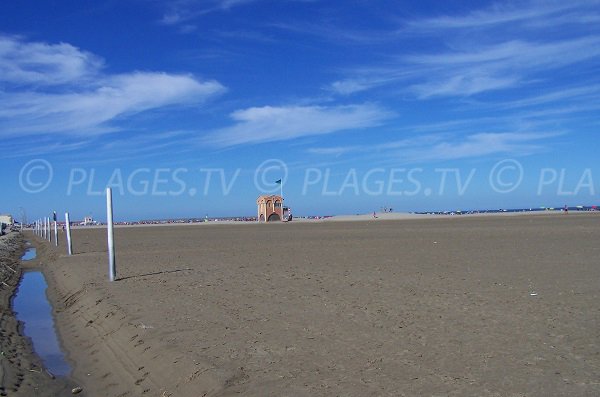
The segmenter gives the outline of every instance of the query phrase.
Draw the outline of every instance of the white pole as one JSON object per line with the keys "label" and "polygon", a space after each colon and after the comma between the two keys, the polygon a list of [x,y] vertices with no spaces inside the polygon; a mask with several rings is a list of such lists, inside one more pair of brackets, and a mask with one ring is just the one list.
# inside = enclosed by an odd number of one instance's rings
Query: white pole
{"label": "white pole", "polygon": [[281,221],[284,221],[284,207],[283,190],[283,179],[282,177],[280,186],[281,204]]}
{"label": "white pole", "polygon": [[50,218],[48,217],[46,217],[47,233],[47,239],[50,243],[51,241],[51,233]]}
{"label": "white pole", "polygon": [[72,248],[71,231],[69,214],[68,212],[64,214],[66,215],[65,216],[66,235],[67,241],[68,255],[73,255]]}
{"label": "white pole", "polygon": [[111,282],[115,280],[116,276],[115,261],[114,238],[113,223],[113,213],[112,196],[112,192],[111,188],[106,188],[107,212],[107,219],[108,241],[109,270],[109,279]]}
{"label": "white pole", "polygon": [[43,226],[42,235],[42,239],[46,240],[46,219],[44,216],[42,219],[42,228]]}

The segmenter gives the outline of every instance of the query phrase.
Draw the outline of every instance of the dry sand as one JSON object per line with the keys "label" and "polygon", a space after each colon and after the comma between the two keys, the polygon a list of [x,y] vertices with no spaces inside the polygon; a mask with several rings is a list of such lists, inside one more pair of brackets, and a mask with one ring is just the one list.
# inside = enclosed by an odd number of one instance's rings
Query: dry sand
{"label": "dry sand", "polygon": [[118,281],[107,282],[106,236],[104,229],[78,229],[73,233],[75,256],[69,257],[47,248],[43,260],[63,344],[75,366],[73,380],[84,387],[87,396],[319,396],[414,396],[418,395],[495,396],[600,396],[600,214],[475,217],[384,221],[156,227],[115,229]]}

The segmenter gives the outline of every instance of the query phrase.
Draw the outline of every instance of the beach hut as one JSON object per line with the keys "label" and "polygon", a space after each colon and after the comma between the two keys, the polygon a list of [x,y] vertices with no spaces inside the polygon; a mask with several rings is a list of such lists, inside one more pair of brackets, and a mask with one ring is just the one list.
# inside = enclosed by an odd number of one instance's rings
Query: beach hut
{"label": "beach hut", "polygon": [[284,219],[283,214],[283,198],[278,195],[263,195],[258,197],[257,201],[257,209],[258,215],[257,220],[260,222],[265,222],[280,221]]}

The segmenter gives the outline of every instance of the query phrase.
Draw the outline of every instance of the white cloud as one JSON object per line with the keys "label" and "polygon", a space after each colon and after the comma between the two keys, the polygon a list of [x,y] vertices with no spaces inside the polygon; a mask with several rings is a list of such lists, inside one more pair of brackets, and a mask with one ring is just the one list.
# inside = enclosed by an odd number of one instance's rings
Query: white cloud
{"label": "white cloud", "polygon": [[87,134],[96,134],[114,129],[110,122],[117,118],[167,106],[198,103],[224,91],[224,87],[216,81],[201,81],[190,75],[153,72],[134,72],[126,74],[110,75],[101,72],[98,58],[66,44],[54,45],[43,43],[30,43],[17,39],[4,37],[2,40],[4,51],[0,51],[0,68],[10,69],[11,73],[3,74],[0,79],[11,83],[4,91],[0,91],[0,132],[5,136],[52,133]]}
{"label": "white cloud", "polygon": [[499,44],[484,46],[477,46],[463,50],[453,50],[442,54],[410,56],[405,59],[409,62],[418,65],[439,67],[470,66],[482,64],[488,64],[492,70],[514,68],[522,70],[544,67],[559,67],[586,60],[598,56],[600,52],[597,48],[600,43],[600,36],[590,36],[569,40],[546,42],[521,41],[517,40],[505,42]]}
{"label": "white cloud", "polygon": [[328,134],[346,130],[353,130],[377,126],[394,115],[392,113],[372,104],[363,104],[359,105],[337,106],[324,107],[320,106],[311,106],[255,107],[237,111],[231,114],[232,119],[236,121],[235,125],[211,132],[205,139],[206,142],[223,147],[244,144],[249,144],[287,140],[307,136]]}
{"label": "white cloud", "polygon": [[570,2],[534,0],[522,2],[518,4],[499,2],[488,8],[460,15],[449,15],[432,18],[410,20],[399,30],[391,30],[382,36],[398,38],[400,32],[406,37],[414,39],[416,34],[424,33],[428,35],[427,53],[412,45],[408,47],[412,53],[407,53],[404,46],[401,53],[390,52],[380,67],[368,66],[355,68],[330,85],[330,90],[342,95],[349,95],[383,87],[412,92],[417,98],[446,97],[466,97],[488,92],[518,88],[531,84],[573,84],[568,73],[563,73],[566,67],[576,66],[591,69],[600,57],[600,28],[591,21],[600,20],[599,0],[588,0]]}
{"label": "white cloud", "polygon": [[437,33],[441,30],[452,29],[470,29],[493,28],[500,25],[538,22],[543,22],[549,25],[556,26],[562,23],[581,22],[581,18],[589,15],[599,3],[597,0],[580,0],[572,2],[536,0],[514,4],[496,3],[486,9],[474,11],[464,15],[446,16],[412,21],[408,24],[408,28],[413,31],[429,31]]}
{"label": "white cloud", "polygon": [[487,9],[475,11],[466,15],[444,16],[415,21],[409,23],[409,28],[416,31],[433,30],[438,31],[441,29],[459,29],[483,27],[488,27],[495,25],[521,21],[530,19],[547,17],[574,7],[568,2],[532,2],[526,5],[520,4],[519,6],[496,4]]}
{"label": "white cloud", "polygon": [[420,99],[436,96],[468,96],[489,91],[509,88],[521,85],[536,78],[538,74],[600,57],[600,36],[590,36],[569,40],[546,42],[511,41],[493,45],[477,47],[461,50],[454,49],[447,52],[433,55],[429,54],[416,55],[404,58],[407,67],[421,72],[418,78],[422,82],[411,85],[411,89]]}
{"label": "white cloud", "polygon": [[195,30],[196,27],[188,22],[202,16],[214,12],[227,11],[235,7],[263,0],[177,0],[166,3],[168,10],[159,22],[165,25],[177,25],[182,23],[186,23],[186,28],[180,33],[189,33]]}
{"label": "white cloud", "polygon": [[381,86],[393,81],[399,77],[397,76],[388,76],[380,75],[378,76],[370,77],[352,78],[333,82],[328,88],[329,90],[341,95],[348,95],[372,89],[376,87]]}
{"label": "white cloud", "polygon": [[451,76],[438,80],[425,83],[412,85],[410,88],[419,98],[425,98],[437,96],[468,96],[487,91],[511,87],[518,83],[518,78],[514,77],[497,78],[483,75],[468,73],[461,75]]}
{"label": "white cloud", "polygon": [[50,44],[38,42],[28,43],[17,37],[0,36],[0,82],[10,83],[20,85],[26,84],[49,85],[57,85],[85,80],[95,76],[103,66],[102,60],[90,53],[86,52],[66,43]]}
{"label": "white cloud", "polygon": [[520,98],[515,100],[504,102],[498,102],[493,105],[497,107],[510,108],[516,108],[534,106],[555,102],[563,105],[574,100],[578,102],[584,101],[587,104],[600,103],[600,84],[590,84],[592,85],[579,86],[550,91],[546,93],[526,98]]}
{"label": "white cloud", "polygon": [[217,3],[219,8],[224,9],[229,9],[233,7],[257,1],[258,0],[218,0]]}
{"label": "white cloud", "polygon": [[307,153],[319,155],[334,156],[339,156],[346,153],[360,151],[362,147],[358,146],[337,146],[333,147],[319,147],[311,148],[307,149]]}
{"label": "white cloud", "polygon": [[516,133],[479,133],[470,135],[466,137],[438,143],[430,147],[424,148],[418,148],[409,150],[404,154],[408,158],[425,161],[430,160],[452,160],[486,156],[496,154],[519,155],[527,155],[539,152],[545,149],[543,141],[558,135],[557,133]]}
{"label": "white cloud", "polygon": [[409,162],[425,162],[455,160],[488,156],[498,154],[517,156],[528,155],[541,152],[548,149],[548,141],[553,138],[564,134],[560,132],[487,132],[461,135],[443,133],[415,136],[410,138],[387,142],[358,146],[338,146],[311,148],[307,150],[308,153],[322,155],[335,155],[340,156],[347,153],[361,153],[365,155],[377,155],[378,161]]}

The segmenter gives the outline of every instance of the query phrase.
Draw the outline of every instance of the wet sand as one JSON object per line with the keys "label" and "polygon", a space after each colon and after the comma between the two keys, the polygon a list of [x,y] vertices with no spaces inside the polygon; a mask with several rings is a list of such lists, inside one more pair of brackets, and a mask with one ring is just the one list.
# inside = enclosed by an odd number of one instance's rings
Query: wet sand
{"label": "wet sand", "polygon": [[20,260],[25,248],[23,237],[18,233],[10,233],[0,237],[0,396],[54,396],[70,394],[73,386],[68,379],[55,376],[43,368],[42,361],[34,354],[31,342],[28,338],[23,337],[23,324],[16,319],[15,314],[11,309],[11,298],[16,290],[23,271],[24,265]]}
{"label": "wet sand", "polygon": [[106,234],[104,229],[75,229],[73,233],[75,256],[69,257],[49,247],[41,253],[62,340],[75,367],[73,378],[89,396],[319,396],[475,395],[480,396],[592,396],[600,394],[600,214],[532,215],[385,221],[176,226],[115,229],[118,281],[107,282]]}

